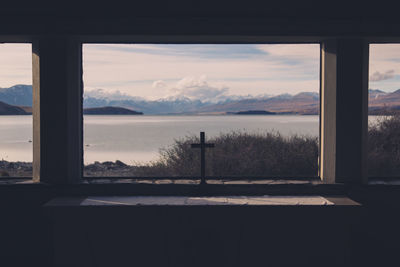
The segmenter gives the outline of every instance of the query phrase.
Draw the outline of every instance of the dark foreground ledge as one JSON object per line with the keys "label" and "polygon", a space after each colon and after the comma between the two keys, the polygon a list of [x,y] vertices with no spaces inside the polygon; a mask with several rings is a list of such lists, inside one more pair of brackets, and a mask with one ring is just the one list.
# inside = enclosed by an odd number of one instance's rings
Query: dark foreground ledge
{"label": "dark foreground ledge", "polygon": [[169,179],[107,179],[109,178],[83,180],[81,184],[61,185],[52,185],[40,183],[35,183],[29,179],[18,178],[20,179],[0,179],[0,192],[2,187],[11,187],[18,191],[24,191],[28,192],[36,188],[49,192],[53,195],[60,196],[81,196],[94,195],[98,196],[105,195],[132,195],[147,196],[151,195],[156,196],[185,196],[246,195],[316,195],[320,194],[331,195],[342,195],[347,193],[347,186],[340,184],[331,185],[325,184],[318,180],[252,180],[207,180],[207,185],[200,185],[200,180],[192,179],[181,179],[177,180]]}
{"label": "dark foreground ledge", "polygon": [[227,196],[261,196],[265,195],[276,196],[320,196],[327,197],[346,196],[360,203],[373,205],[392,204],[398,201],[400,194],[400,187],[397,182],[385,182],[366,185],[346,184],[326,184],[320,181],[290,180],[229,181],[228,180],[218,181],[211,180],[204,186],[199,186],[199,180],[185,180],[125,179],[96,179],[84,180],[81,184],[61,185],[53,185],[42,183],[36,183],[27,178],[11,179],[0,178],[0,201],[0,206],[21,205],[30,205],[32,199],[43,204],[54,198],[61,197],[113,196],[190,196],[194,197]]}
{"label": "dark foreground ledge", "polygon": [[353,236],[359,224],[363,207],[345,197],[341,201],[319,196],[277,196],[247,197],[243,196],[209,197],[124,196],[116,197],[86,197],[55,198],[43,206],[43,211],[52,223],[53,245],[55,266],[126,266],[133,263],[139,266],[219,266],[357,266],[345,264],[353,259],[341,256],[334,260],[334,264],[326,264],[327,259],[332,259],[332,250],[337,255],[344,255],[358,247]]}

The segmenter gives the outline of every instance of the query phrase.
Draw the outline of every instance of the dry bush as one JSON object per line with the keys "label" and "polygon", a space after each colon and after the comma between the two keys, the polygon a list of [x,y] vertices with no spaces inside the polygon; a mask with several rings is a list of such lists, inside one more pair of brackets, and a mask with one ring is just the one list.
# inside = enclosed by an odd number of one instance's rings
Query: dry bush
{"label": "dry bush", "polygon": [[[318,172],[318,138],[314,137],[293,135],[295,136],[285,137],[278,133],[273,133],[255,134],[240,132],[232,132],[221,134],[217,137],[207,140],[208,143],[214,143],[216,148],[206,149],[206,176],[213,176],[282,177],[317,176]],[[191,143],[199,143],[199,138],[194,136],[188,136],[185,138],[176,140],[173,145],[160,151],[161,156],[159,160],[148,165],[142,167],[140,174],[144,176],[162,175],[163,176],[199,176],[200,172],[200,150],[191,148]]]}
{"label": "dry bush", "polygon": [[395,115],[393,116],[383,117],[375,124],[369,126],[368,139],[368,173],[370,177],[399,176],[400,174],[400,115]]}

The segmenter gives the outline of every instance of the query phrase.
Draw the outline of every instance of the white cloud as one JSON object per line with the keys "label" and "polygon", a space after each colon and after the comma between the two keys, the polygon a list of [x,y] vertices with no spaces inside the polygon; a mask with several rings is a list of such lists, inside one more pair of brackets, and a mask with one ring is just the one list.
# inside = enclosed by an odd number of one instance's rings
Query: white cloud
{"label": "white cloud", "polygon": [[370,57],[369,64],[370,82],[374,84],[369,86],[371,87],[386,91],[392,91],[396,90],[400,87],[400,83],[397,79],[396,74],[400,73],[400,44],[370,44]]}
{"label": "white cloud", "polygon": [[168,85],[163,81],[161,80],[156,80],[158,81],[154,81],[152,85],[153,88],[164,88]]}
{"label": "white cloud", "polygon": [[120,100],[139,99],[136,97],[134,97],[125,93],[123,93],[118,90],[113,90],[97,89],[94,89],[90,90],[85,90],[84,95],[84,97],[91,97],[101,99],[116,100]]}
{"label": "white cloud", "polygon": [[185,77],[176,83],[176,85],[169,89],[169,94],[167,97],[181,98],[183,97],[191,99],[198,99],[204,101],[208,101],[215,102],[219,100],[223,97],[228,93],[229,89],[228,87],[215,85],[210,85],[207,79],[206,75],[202,75],[198,76],[191,76]]}
{"label": "white cloud", "polygon": [[373,82],[386,80],[394,78],[395,74],[395,71],[393,70],[389,70],[383,73],[382,73],[378,71],[374,72],[371,76],[370,74],[369,80]]}
{"label": "white cloud", "polygon": [[207,76],[205,75],[200,75],[199,77],[191,76],[185,77],[179,81],[176,85],[176,88],[179,90],[184,90],[190,88],[208,87],[207,80],[206,82]]}

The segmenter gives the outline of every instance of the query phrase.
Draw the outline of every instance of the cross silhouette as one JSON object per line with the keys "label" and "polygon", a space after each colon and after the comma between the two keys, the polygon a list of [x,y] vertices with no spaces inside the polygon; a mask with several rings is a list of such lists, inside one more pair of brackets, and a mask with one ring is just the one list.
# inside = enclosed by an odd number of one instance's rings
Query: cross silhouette
{"label": "cross silhouette", "polygon": [[205,132],[200,132],[200,144],[191,144],[191,147],[194,148],[200,148],[201,154],[201,184],[205,184],[206,183],[205,176],[205,148],[213,148],[214,146],[214,144],[209,143],[205,143]]}

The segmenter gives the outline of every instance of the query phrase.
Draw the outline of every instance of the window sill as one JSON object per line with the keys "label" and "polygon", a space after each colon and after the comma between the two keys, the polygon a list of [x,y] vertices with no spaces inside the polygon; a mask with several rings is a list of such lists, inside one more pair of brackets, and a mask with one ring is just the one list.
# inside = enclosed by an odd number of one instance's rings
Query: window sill
{"label": "window sill", "polygon": [[[177,180],[159,179],[121,179],[109,178],[87,179],[78,184],[62,185],[54,185],[37,182],[35,182],[30,178],[8,178],[0,178],[0,189],[12,195],[18,195],[18,192],[45,194],[50,194],[54,196],[171,196],[260,196],[266,195],[283,196],[299,196],[303,195],[324,196],[336,196],[347,195],[351,192],[363,192],[367,194],[384,191],[396,192],[400,190],[400,179],[393,179],[389,180],[383,179],[374,180],[367,185],[343,184],[325,184],[320,179],[298,180],[274,180],[270,179],[264,180],[207,180],[208,184],[200,186],[198,180],[187,180],[181,179]],[[15,189],[10,191],[10,187]]]}
{"label": "window sill", "polygon": [[400,178],[397,178],[393,177],[391,178],[370,178],[368,184],[371,185],[400,185]]}
{"label": "window sill", "polygon": [[117,206],[339,206],[359,206],[360,204],[346,197],[337,197],[309,196],[273,196],[266,195],[262,196],[227,196],[205,197],[173,196],[94,196],[79,198],[55,198],[45,204],[45,207],[53,208],[56,207],[70,207]]}
{"label": "window sill", "polygon": [[25,177],[9,177],[3,178],[5,177],[0,177],[0,185],[6,185],[13,184],[11,185],[18,184],[37,184],[37,182],[35,182],[31,179],[33,178]]}
{"label": "window sill", "polygon": [[347,186],[343,184],[326,184],[318,179],[302,180],[259,180],[255,181],[241,180],[208,180],[206,185],[199,185],[199,180],[177,180],[135,179],[110,179],[108,178],[83,180],[82,183],[65,185],[52,185],[38,182],[34,182],[30,179],[25,180],[21,179],[7,179],[0,181],[0,187],[5,187],[24,188],[25,191],[32,187],[50,192],[55,196],[65,195],[66,196],[120,196],[124,195],[137,196],[228,196],[232,195],[241,196],[284,195],[345,195],[347,191]]}
{"label": "window sill", "polygon": [[[199,185],[201,180],[197,179],[162,179],[140,178],[131,178],[133,179],[125,178],[107,178],[93,178],[83,179],[82,183],[85,184],[141,184],[164,185]],[[228,179],[207,179],[207,184],[210,185],[266,185],[289,184],[297,184],[301,185],[308,184],[320,184],[324,183],[319,179],[317,178],[303,179],[297,179],[292,179]]]}

